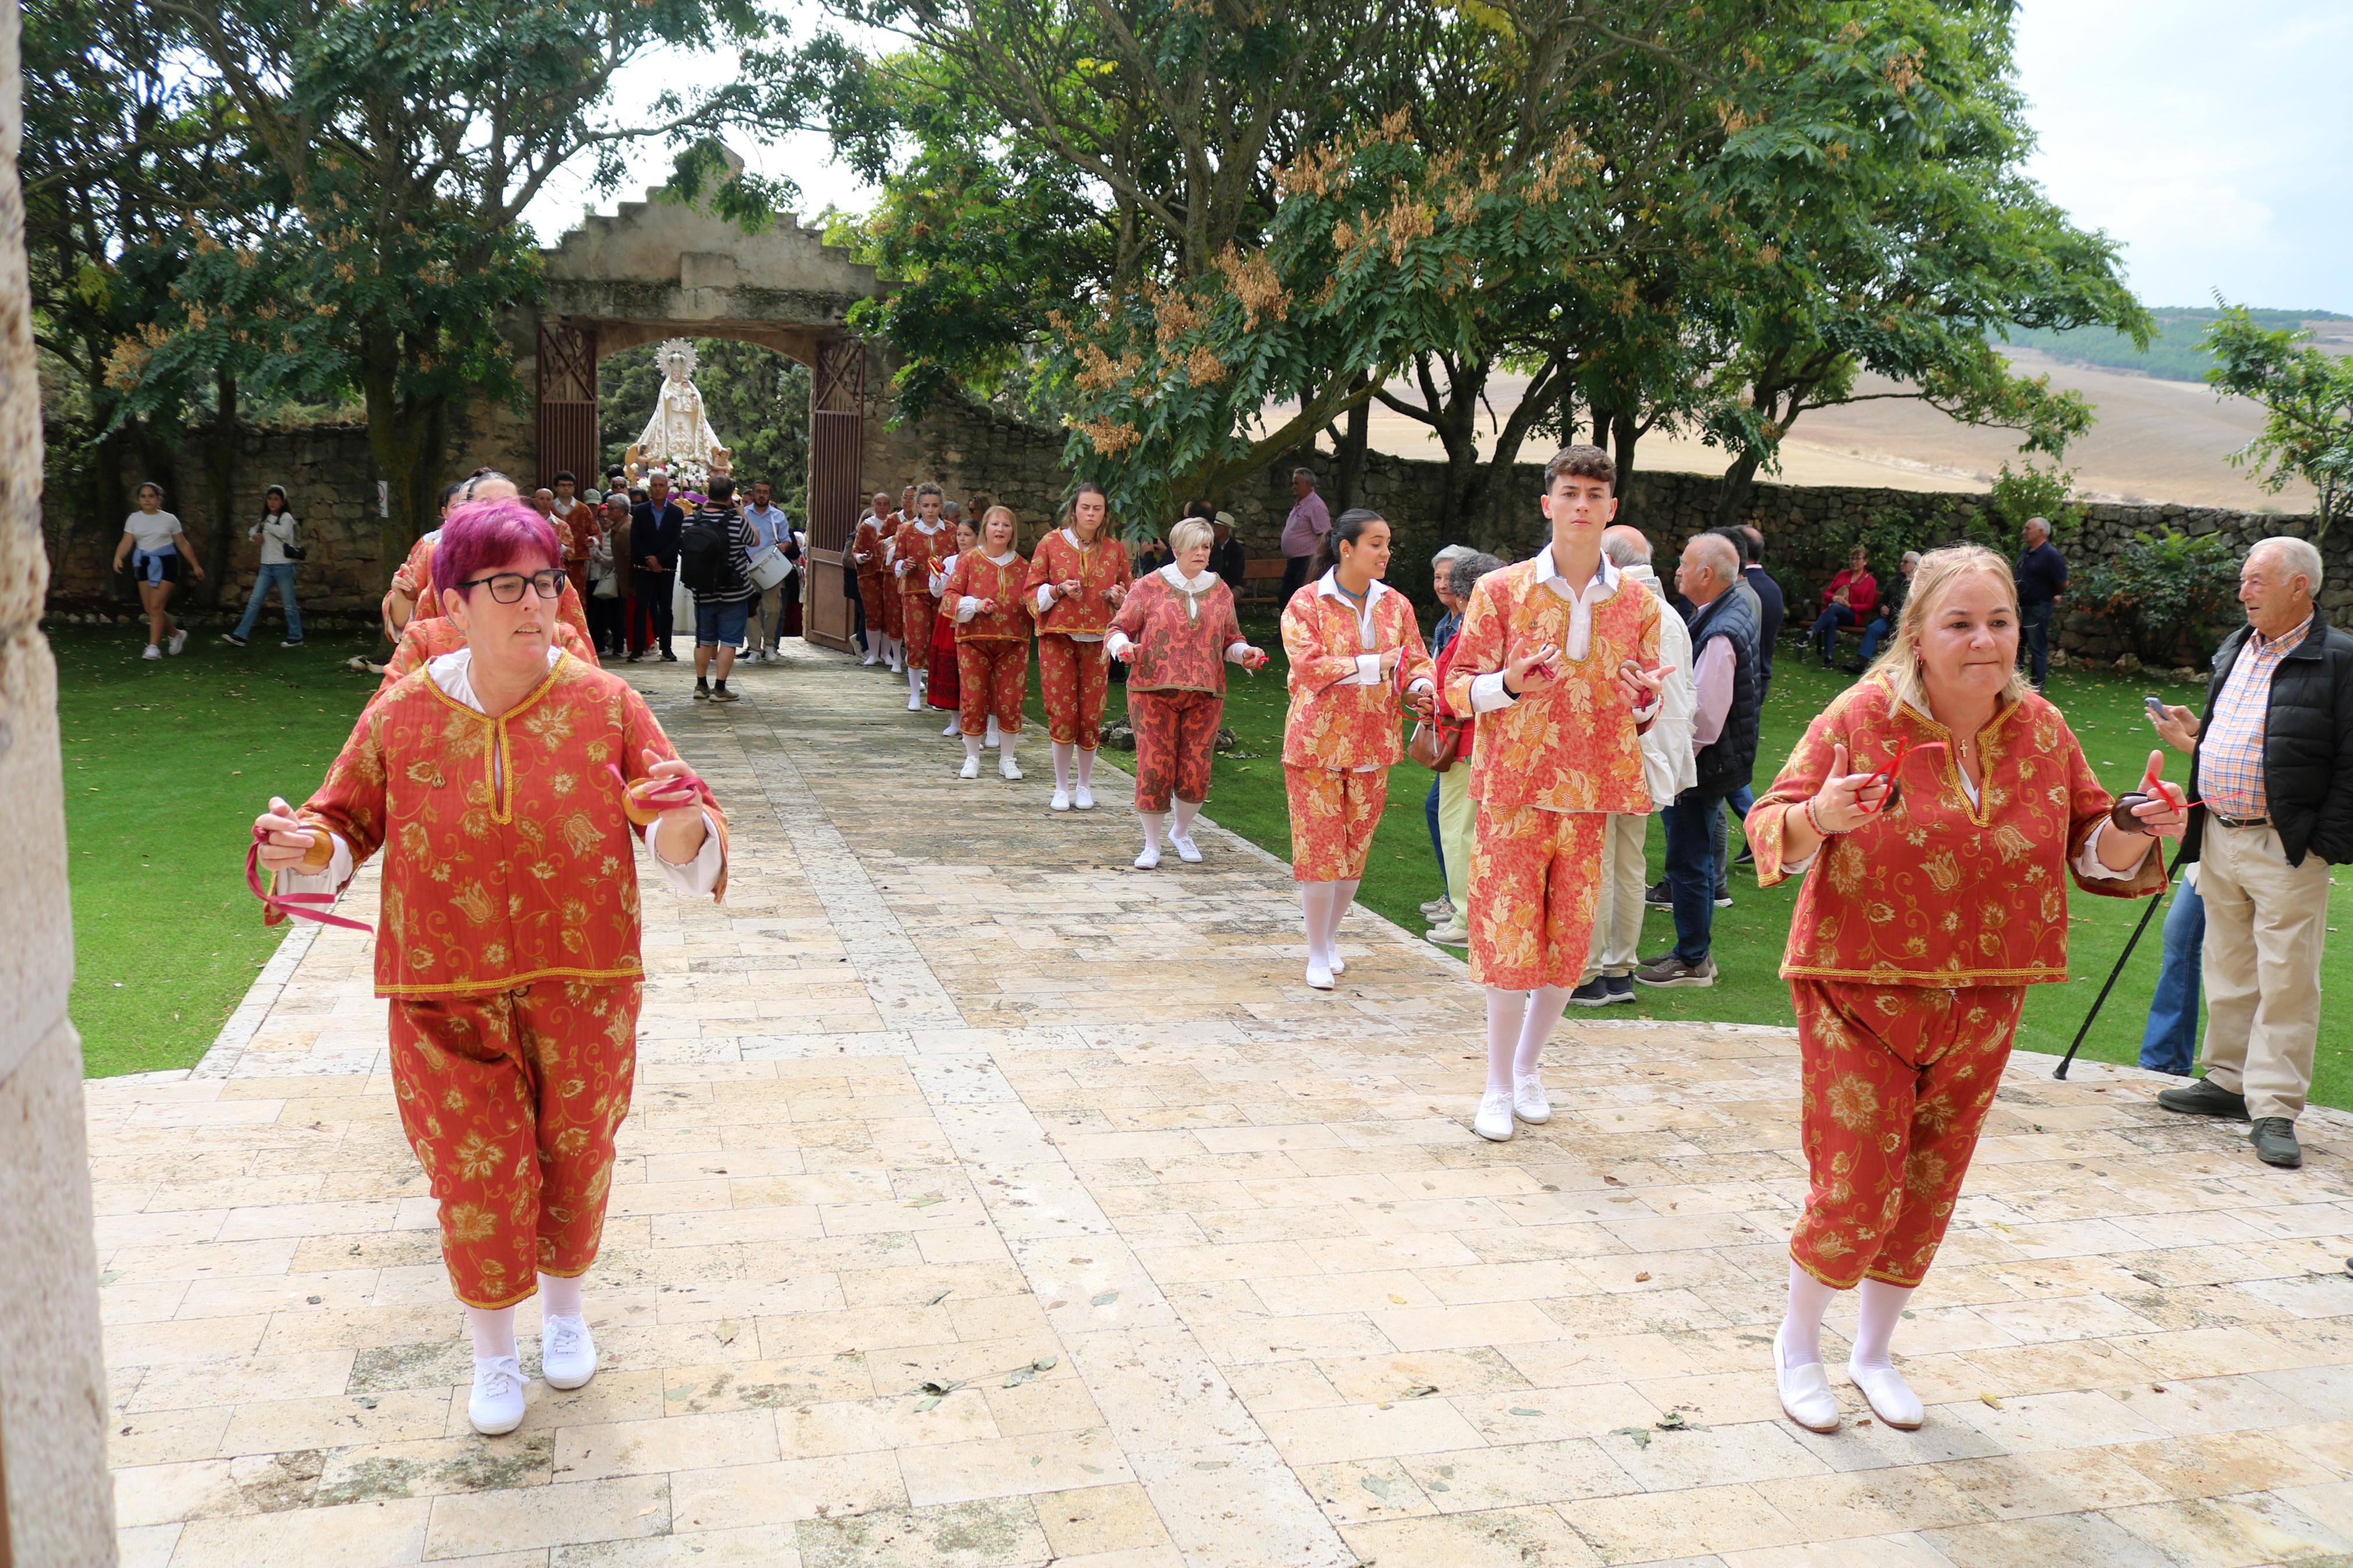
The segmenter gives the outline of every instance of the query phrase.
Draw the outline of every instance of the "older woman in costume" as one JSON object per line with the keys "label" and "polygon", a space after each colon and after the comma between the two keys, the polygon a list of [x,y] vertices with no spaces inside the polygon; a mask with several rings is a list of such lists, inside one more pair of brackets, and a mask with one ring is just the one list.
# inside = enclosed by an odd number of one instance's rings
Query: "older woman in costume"
{"label": "older woman in costume", "polygon": [[944,586],[943,604],[952,608],[960,698],[959,726],[965,756],[959,776],[976,779],[983,745],[992,741],[1000,747],[999,772],[1007,781],[1023,778],[1016,755],[1028,675],[1030,622],[1025,592],[1030,565],[1015,546],[1017,519],[1009,507],[989,506],[982,516],[980,543],[960,552]]}
{"label": "older woman in costume", "polygon": [[566,582],[554,530],[527,505],[509,499],[454,510],[434,553],[438,605],[466,642],[409,674],[369,706],[319,789],[298,811],[277,798],[255,823],[258,865],[278,876],[272,915],[336,891],[372,853],[385,854],[375,985],[389,1002],[390,1066],[404,1129],[438,1203],[443,1251],[455,1294],[467,1310],[476,1358],[470,1417],[487,1435],[513,1430],[524,1414],[512,1309],[536,1292],[542,1296],[542,1370],[553,1387],[579,1387],[596,1368],[579,1283],[598,1252],[618,1128],[629,1105],[642,980],[635,836],[643,836],[661,878],[683,893],[721,895],[725,882],[724,817],[629,685],[554,646],[554,605]]}
{"label": "older woman in costume", "polygon": [[1145,829],[1145,847],[1133,865],[1149,870],[1160,863],[1163,819],[1175,798],[1175,823],[1168,840],[1187,864],[1201,860],[1189,829],[1207,796],[1223,703],[1226,663],[1231,662],[1255,673],[1268,656],[1248,643],[1240,632],[1230,589],[1209,567],[1215,532],[1208,522],[1187,517],[1170,531],[1171,563],[1136,581],[1113,620],[1105,646],[1110,656],[1131,665],[1127,706],[1136,744],[1135,805]]}
{"label": "older woman in costume", "polygon": [[1782,1407],[1795,1423],[1822,1432],[1840,1424],[1818,1345],[1823,1313],[1836,1292],[1859,1287],[1860,1318],[1848,1373],[1881,1421],[1905,1430],[1922,1424],[1922,1405],[1890,1363],[1890,1337],[1940,1246],[2008,1057],[2028,985],[2066,980],[2069,879],[2090,894],[2150,897],[2167,886],[2158,838],[2178,837],[2185,820],[2178,791],[2117,802],[2097,783],[2064,719],[2016,670],[2020,613],[2010,566],[1981,547],[1934,551],[1922,561],[1892,641],[1867,675],[1820,714],[1746,822],[1762,886],[1803,873],[1781,974],[1790,982],[1803,1063],[1802,1136],[1810,1189],[1793,1234],[1788,1310],[1775,1343]]}
{"label": "older woman in costume", "polygon": [[1301,884],[1308,986],[1329,991],[1345,966],[1336,949],[1337,929],[1358,885],[1386,801],[1388,770],[1402,758],[1400,693],[1419,715],[1431,712],[1435,689],[1432,670],[1409,600],[1383,583],[1390,554],[1390,530],[1378,513],[1358,508],[1344,513],[1317,543],[1314,578],[1294,595],[1281,615],[1290,693],[1282,754],[1293,846],[1294,879]]}
{"label": "older woman in costume", "polygon": [[1111,621],[1129,590],[1132,570],[1127,552],[1111,528],[1106,491],[1089,480],[1079,485],[1063,526],[1047,535],[1033,552],[1028,589],[1035,605],[1041,696],[1048,720],[1056,782],[1050,810],[1092,809],[1094,804],[1091,787],[1108,685],[1108,665],[1103,645]]}

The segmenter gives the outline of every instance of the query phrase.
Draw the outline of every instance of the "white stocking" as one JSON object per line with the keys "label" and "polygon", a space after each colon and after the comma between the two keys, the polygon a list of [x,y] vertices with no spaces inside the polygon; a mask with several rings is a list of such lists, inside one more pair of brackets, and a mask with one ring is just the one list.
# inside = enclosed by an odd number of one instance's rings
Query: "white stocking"
{"label": "white stocking", "polygon": [[1890,1349],[1892,1336],[1915,1289],[1866,1278],[1859,1287],[1860,1323],[1851,1357],[1856,1364],[1870,1367],[1891,1367]]}
{"label": "white stocking", "polygon": [[986,747],[996,747],[1000,743],[1001,735],[996,717],[992,714],[987,718],[984,742]]}
{"label": "white stocking", "polygon": [[1081,786],[1091,788],[1092,777],[1098,752],[1091,749],[1081,749],[1076,752],[1076,771],[1077,782]]}
{"label": "white stocking", "polygon": [[1819,1280],[1793,1260],[1790,1266],[1787,1313],[1777,1337],[1778,1353],[1784,1367],[1820,1363],[1820,1336],[1826,1310],[1838,1291]]}
{"label": "white stocking", "polygon": [[1071,780],[1072,744],[1065,742],[1051,742],[1050,746],[1057,789],[1068,794]]}
{"label": "white stocking", "polygon": [[496,1310],[470,1307],[465,1308],[475,1359],[481,1360],[517,1356],[513,1306]]}
{"label": "white stocking", "polygon": [[982,749],[982,738],[977,736],[965,735],[962,740],[967,760],[976,763],[981,755]]}
{"label": "white stocking", "polygon": [[583,1316],[583,1279],[577,1277],[568,1279],[543,1273],[538,1276],[543,1318],[549,1316],[578,1318]]}
{"label": "white stocking", "polygon": [[1511,1093],[1511,1073],[1518,1041],[1526,1018],[1528,993],[1490,986],[1486,991],[1487,1049],[1486,1093]]}
{"label": "white stocking", "polygon": [[1360,884],[1360,879],[1347,879],[1328,884],[1332,890],[1332,901],[1326,912],[1323,949],[1327,960],[1337,955],[1337,935],[1340,926]]}
{"label": "white stocking", "polygon": [[1331,899],[1336,885],[1331,882],[1303,882],[1300,884],[1303,922],[1310,964],[1321,967],[1328,966],[1329,958],[1326,933]]}
{"label": "white stocking", "polygon": [[1526,1017],[1518,1037],[1514,1062],[1514,1074],[1523,1076],[1538,1072],[1545,1046],[1563,1016],[1570,992],[1568,987],[1545,986],[1532,991]]}
{"label": "white stocking", "polygon": [[923,680],[923,670],[910,665],[905,668],[911,692],[920,695]]}
{"label": "white stocking", "polygon": [[1142,822],[1146,849],[1153,854],[1157,855],[1161,848],[1164,814],[1139,812],[1138,816]]}
{"label": "white stocking", "polygon": [[1016,737],[1012,734],[1000,731],[997,738],[1002,763],[1015,764],[1018,746]]}
{"label": "white stocking", "polygon": [[1178,799],[1174,802],[1175,837],[1182,838],[1189,838],[1192,824],[1201,809],[1201,803],[1187,802]]}
{"label": "white stocking", "polygon": [[944,736],[956,736],[960,734],[960,720],[952,714],[943,731]]}

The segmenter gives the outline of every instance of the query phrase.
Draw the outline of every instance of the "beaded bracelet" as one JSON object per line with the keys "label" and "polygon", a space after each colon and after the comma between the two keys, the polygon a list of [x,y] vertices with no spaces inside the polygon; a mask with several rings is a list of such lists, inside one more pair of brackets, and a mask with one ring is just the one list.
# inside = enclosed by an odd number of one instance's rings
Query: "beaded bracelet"
{"label": "beaded bracelet", "polygon": [[1810,825],[1823,840],[1839,835],[1826,828],[1821,825],[1816,813],[1814,797],[1808,797],[1803,808]]}

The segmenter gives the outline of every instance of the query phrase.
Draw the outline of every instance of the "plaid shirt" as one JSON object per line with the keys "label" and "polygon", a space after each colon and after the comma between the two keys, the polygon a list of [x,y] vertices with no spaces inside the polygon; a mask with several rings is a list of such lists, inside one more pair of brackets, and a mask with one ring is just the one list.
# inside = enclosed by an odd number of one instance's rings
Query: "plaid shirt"
{"label": "plaid shirt", "polygon": [[2268,641],[2251,630],[2217,699],[2211,720],[2200,737],[2196,756],[2199,793],[2210,812],[2242,821],[2268,816],[2263,772],[2264,735],[2274,674],[2280,662],[2303,641],[2310,627],[2310,620]]}

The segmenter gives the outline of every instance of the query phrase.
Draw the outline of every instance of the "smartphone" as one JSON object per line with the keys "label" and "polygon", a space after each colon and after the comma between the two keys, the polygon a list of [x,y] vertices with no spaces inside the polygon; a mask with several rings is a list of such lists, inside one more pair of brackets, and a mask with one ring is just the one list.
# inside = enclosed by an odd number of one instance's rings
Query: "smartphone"
{"label": "smartphone", "polygon": [[2145,695],[2144,700],[2145,706],[2150,717],[2154,720],[2161,720],[2165,717],[2166,707],[2161,699],[2154,695]]}

